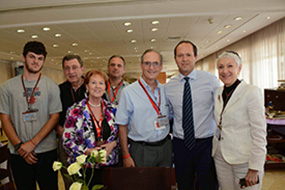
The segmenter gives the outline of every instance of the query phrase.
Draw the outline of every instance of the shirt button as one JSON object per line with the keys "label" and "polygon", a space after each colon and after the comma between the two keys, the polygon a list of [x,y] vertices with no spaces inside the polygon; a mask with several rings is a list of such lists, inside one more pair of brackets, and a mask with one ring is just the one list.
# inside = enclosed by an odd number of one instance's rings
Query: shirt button
{"label": "shirt button", "polygon": [[225,138],[221,137],[221,141],[222,140]]}

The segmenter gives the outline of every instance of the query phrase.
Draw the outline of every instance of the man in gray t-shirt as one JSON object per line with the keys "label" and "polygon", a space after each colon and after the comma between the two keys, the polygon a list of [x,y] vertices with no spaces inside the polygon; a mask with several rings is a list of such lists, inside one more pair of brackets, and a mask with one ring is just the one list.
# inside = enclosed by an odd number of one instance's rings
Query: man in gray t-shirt
{"label": "man in gray t-shirt", "polygon": [[41,70],[47,54],[44,46],[41,42],[31,41],[26,44],[24,48],[22,59],[24,63],[24,70],[23,75],[15,77],[6,81],[0,88],[0,117],[3,129],[9,141],[9,145],[11,165],[17,189],[36,189],[36,180],[41,189],[49,189],[54,190],[58,189],[57,184],[57,173],[52,170],[52,163],[57,160],[56,143],[56,138],[55,131],[53,130],[59,119],[59,113],[61,109],[60,93],[57,84],[47,77],[41,74]]}

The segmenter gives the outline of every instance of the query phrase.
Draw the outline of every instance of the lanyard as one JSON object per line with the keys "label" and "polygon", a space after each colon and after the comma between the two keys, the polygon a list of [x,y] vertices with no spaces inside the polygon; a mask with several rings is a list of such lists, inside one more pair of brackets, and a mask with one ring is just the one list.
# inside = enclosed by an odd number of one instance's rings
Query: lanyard
{"label": "lanyard", "polygon": [[[112,104],[113,102],[116,98],[118,91],[122,85],[123,84],[123,80],[119,83],[118,88],[117,86],[115,93],[112,87],[111,86],[109,80],[108,83],[108,87],[109,99],[111,102]],[[111,94],[110,89],[112,88],[113,96],[112,101],[111,98]]]}
{"label": "lanyard", "polygon": [[[73,102],[74,104],[76,102],[74,94],[74,91],[72,87],[70,85],[70,91],[72,96]],[[75,93],[77,94],[77,98],[76,98],[77,100],[80,95],[81,87],[79,87],[78,93],[76,93],[76,90]]]}
{"label": "lanyard", "polygon": [[28,112],[30,109],[30,103],[33,102],[31,103],[35,102],[35,97],[33,95],[36,88],[40,80],[42,74],[40,72],[40,74],[34,87],[30,96],[30,97],[29,99],[27,93],[23,78],[23,74],[21,77],[22,86],[23,86],[26,98],[26,101],[28,105]]}
{"label": "lanyard", "polygon": [[97,121],[95,115],[93,113],[89,104],[89,102],[87,99],[87,105],[91,113],[92,118],[95,124],[96,128],[97,135],[99,139],[102,138],[103,138],[103,129],[102,127],[103,115],[104,101],[102,101],[102,108],[101,106],[102,113],[100,117],[99,121]]}
{"label": "lanyard", "polygon": [[160,88],[159,91],[159,101],[158,105],[156,104],[150,96],[146,89],[140,80],[139,78],[139,81],[138,81],[140,85],[148,97],[152,105],[156,111],[157,113],[157,115],[161,115],[160,112],[161,97],[160,92]]}

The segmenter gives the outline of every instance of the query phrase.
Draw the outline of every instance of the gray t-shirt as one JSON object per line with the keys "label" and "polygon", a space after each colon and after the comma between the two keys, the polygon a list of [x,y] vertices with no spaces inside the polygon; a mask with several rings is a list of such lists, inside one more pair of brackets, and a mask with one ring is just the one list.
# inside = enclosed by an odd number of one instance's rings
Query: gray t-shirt
{"label": "gray t-shirt", "polygon": [[[2,113],[10,115],[12,123],[15,129],[18,136],[22,142],[26,142],[32,139],[41,129],[49,119],[49,115],[55,113],[61,112],[62,108],[60,99],[60,95],[59,88],[57,84],[47,77],[43,75],[40,80],[37,86],[33,95],[36,99],[30,108],[38,110],[36,113],[37,121],[24,122],[23,113],[27,111],[28,107],[27,103],[24,89],[21,80],[21,75],[8,80],[0,88],[0,113]],[[53,129],[50,134],[35,148],[35,153],[41,153],[49,151],[55,149],[57,146],[56,139],[56,135]],[[24,82],[28,96],[29,97],[32,92],[37,80],[33,81],[28,81],[24,80]],[[9,142],[8,146],[12,154],[18,154],[14,149],[13,145]]]}

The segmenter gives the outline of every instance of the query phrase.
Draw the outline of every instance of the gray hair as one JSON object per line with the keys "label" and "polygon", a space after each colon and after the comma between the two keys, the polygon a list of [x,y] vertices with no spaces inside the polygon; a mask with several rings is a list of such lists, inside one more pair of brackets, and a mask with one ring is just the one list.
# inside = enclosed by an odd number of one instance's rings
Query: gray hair
{"label": "gray hair", "polygon": [[237,52],[233,51],[226,51],[224,52],[220,55],[219,56],[216,61],[216,65],[219,61],[219,60],[225,57],[234,59],[234,60],[237,64],[238,68],[242,63],[242,62],[241,58]]}

